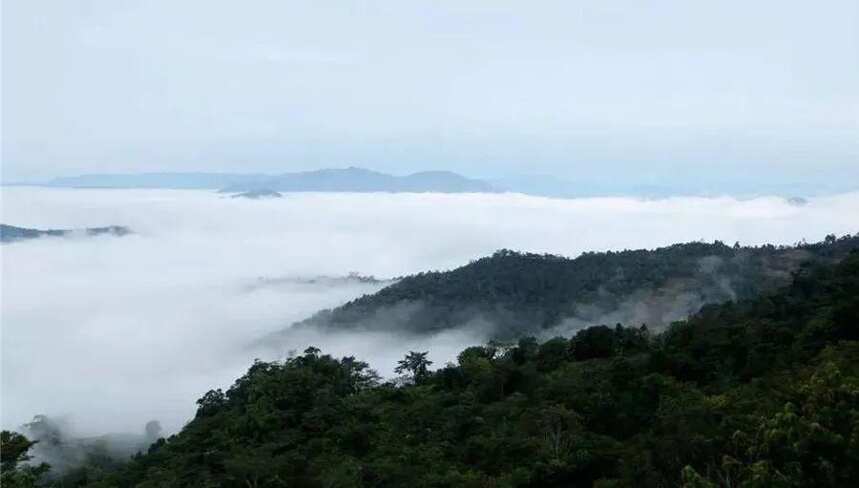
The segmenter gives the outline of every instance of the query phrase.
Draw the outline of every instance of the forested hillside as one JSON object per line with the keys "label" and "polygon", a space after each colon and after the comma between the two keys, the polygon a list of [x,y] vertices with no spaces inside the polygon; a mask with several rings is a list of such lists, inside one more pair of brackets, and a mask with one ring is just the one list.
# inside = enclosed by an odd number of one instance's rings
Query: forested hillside
{"label": "forested hillside", "polygon": [[504,250],[451,271],[422,273],[404,278],[372,295],[364,296],[332,310],[323,311],[298,326],[360,329],[377,329],[425,333],[458,327],[476,326],[486,328],[486,336],[509,339],[527,335],[546,336],[569,333],[587,325],[619,322],[658,329],[698,311],[703,305],[754,297],[789,283],[791,274],[805,261],[828,262],[839,259],[852,249],[859,248],[859,236],[829,237],[821,243],[777,247],[773,246],[750,247],[730,246],[720,242],[679,244],[654,250],[633,250],[618,252],[585,253],[573,260],[558,256],[521,253]]}
{"label": "forested hillside", "polygon": [[[532,338],[465,349],[455,363],[430,372],[424,353],[410,352],[397,368],[406,375],[406,381],[381,383],[367,365],[353,358],[335,359],[314,348],[283,362],[257,362],[225,392],[213,389],[198,401],[197,415],[179,434],[157,442],[117,472],[87,466],[67,476],[59,486],[222,487],[621,487],[643,486],[734,487],[854,486],[859,476],[859,251],[835,265],[816,263],[797,270],[790,286],[768,296],[713,306],[657,335],[642,327],[598,326],[541,343]],[[10,469],[4,449],[5,483],[19,471]]]}

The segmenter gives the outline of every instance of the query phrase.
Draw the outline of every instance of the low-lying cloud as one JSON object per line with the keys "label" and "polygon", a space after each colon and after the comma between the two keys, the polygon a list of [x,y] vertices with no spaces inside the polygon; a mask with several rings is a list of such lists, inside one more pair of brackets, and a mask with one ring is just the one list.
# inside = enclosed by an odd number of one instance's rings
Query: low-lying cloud
{"label": "low-lying cloud", "polygon": [[252,347],[253,342],[314,313],[383,287],[386,282],[346,277],[352,272],[384,279],[426,270],[451,268],[502,248],[576,256],[581,251],[655,247],[690,240],[787,244],[857,231],[859,192],[814,199],[799,207],[779,198],[675,198],[649,201],[620,198],[561,200],[510,194],[288,194],[282,200],[248,201],[201,191],[135,190],[76,190],[16,187],[3,189],[2,223],[34,228],[79,228],[112,225],[128,226],[135,234],[122,237],[45,238],[2,246],[2,426],[11,429],[39,414],[66,418],[79,433],[138,432],[148,420],[159,419],[167,432],[176,430],[194,414],[194,401],[210,388],[227,387],[255,358],[278,359],[313,344],[332,354],[357,356],[390,375],[397,359],[410,349],[428,350],[437,365],[453,359],[462,346],[482,341],[480,326],[429,337],[303,331],[292,335],[291,343],[281,349]]}

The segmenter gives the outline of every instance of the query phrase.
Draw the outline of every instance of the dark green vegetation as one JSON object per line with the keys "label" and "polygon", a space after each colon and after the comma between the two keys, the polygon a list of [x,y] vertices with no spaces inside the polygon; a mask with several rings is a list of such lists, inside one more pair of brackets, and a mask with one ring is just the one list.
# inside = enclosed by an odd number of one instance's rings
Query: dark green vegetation
{"label": "dark green vegetation", "polygon": [[197,415],[179,434],[157,442],[118,471],[110,473],[83,467],[61,486],[223,487],[591,487],[719,487],[854,486],[859,476],[859,251],[835,264],[817,262],[798,268],[789,286],[758,298],[709,306],[687,320],[674,323],[660,335],[641,327],[597,326],[581,331],[571,339],[555,338],[541,344],[532,338],[464,350],[455,363],[429,373],[424,354],[412,352],[399,364],[411,381],[382,384],[366,364],[351,358],[335,359],[314,348],[282,362],[257,362],[225,392],[213,389],[199,400]]}
{"label": "dark green vegetation", "polygon": [[35,443],[24,436],[15,432],[3,431],[0,434],[0,486],[7,488],[36,486],[38,480],[49,470],[49,466],[43,463],[33,464],[29,462],[31,458],[28,453]]}
{"label": "dark green vegetation", "polygon": [[720,242],[679,244],[659,249],[596,253],[590,252],[573,259],[550,255],[524,254],[504,250],[451,271],[422,273],[404,278],[376,293],[359,298],[333,310],[323,311],[300,324],[306,326],[345,329],[379,329],[424,333],[465,326],[483,327],[486,337],[514,339],[527,335],[544,337],[556,334],[566,335],[579,328],[597,323],[647,324],[652,329],[658,329],[698,311],[703,305],[750,298],[788,284],[792,273],[804,262],[833,262],[859,246],[859,236],[828,236],[824,242],[786,247],[765,246],[757,247],[730,246]]}
{"label": "dark green vegetation", "polygon": [[127,228],[120,226],[114,226],[87,228],[82,230],[56,229],[42,230],[12,226],[10,225],[0,224],[0,242],[12,242],[21,240],[32,239],[43,237],[60,237],[72,235],[78,232],[89,236],[108,235],[123,236],[132,232]]}

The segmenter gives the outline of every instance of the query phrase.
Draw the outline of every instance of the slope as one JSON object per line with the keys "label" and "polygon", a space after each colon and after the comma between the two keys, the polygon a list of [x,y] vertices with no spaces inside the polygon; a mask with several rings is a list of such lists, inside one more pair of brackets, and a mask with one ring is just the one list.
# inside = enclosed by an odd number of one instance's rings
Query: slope
{"label": "slope", "polygon": [[570,339],[556,338],[541,344],[527,337],[514,344],[468,348],[455,363],[431,373],[414,374],[404,386],[379,382],[366,365],[352,358],[336,359],[312,348],[283,362],[258,362],[226,392],[214,389],[201,398],[196,416],[178,435],[159,441],[120,471],[106,475],[83,468],[83,486],[362,487],[581,487],[852,486],[859,473],[859,253],[853,253],[837,265],[817,264],[800,269],[789,287],[767,297],[712,307],[656,336],[644,328],[593,326]]}
{"label": "slope", "polygon": [[324,310],[295,326],[303,327],[431,333],[459,327],[477,327],[485,331],[487,337],[506,339],[528,335],[549,336],[600,323],[630,323],[659,328],[686,317],[707,304],[754,297],[789,283],[792,274],[805,262],[835,262],[859,245],[858,236],[831,237],[820,243],[778,247],[769,245],[758,247],[729,246],[720,242],[679,244],[659,249],[584,254],[574,259],[557,256],[520,253],[504,250],[451,271],[422,273],[406,277],[372,295],[364,296],[331,310]]}

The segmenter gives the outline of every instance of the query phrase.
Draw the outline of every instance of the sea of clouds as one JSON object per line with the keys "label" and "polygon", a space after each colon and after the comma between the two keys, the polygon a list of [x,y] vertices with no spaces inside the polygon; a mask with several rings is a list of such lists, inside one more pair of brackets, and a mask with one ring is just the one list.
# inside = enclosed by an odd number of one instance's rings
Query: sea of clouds
{"label": "sea of clouds", "polygon": [[410,349],[428,350],[438,366],[451,359],[465,346],[483,341],[479,331],[451,331],[435,337],[408,338],[382,334],[300,334],[281,352],[250,347],[257,340],[313,313],[378,289],[385,284],[340,278],[351,272],[390,278],[420,271],[453,268],[501,248],[575,256],[583,251],[654,247],[691,240],[787,244],[859,231],[859,192],[818,198],[798,206],[776,196],[748,199],[691,197],[648,200],[626,198],[552,199],[512,194],[287,194],[284,198],[258,201],[231,198],[208,191],[61,189],[5,186],[2,191],[2,223],[35,228],[77,228],[116,225],[129,226],[134,235],[37,239],[2,245],[2,427],[14,428],[38,414],[64,418],[81,434],[142,430],[145,421],[159,419],[167,431],[175,431],[194,415],[196,399],[211,388],[227,387],[257,358],[278,359],[313,344],[334,355],[357,355],[388,376],[399,358]]}

